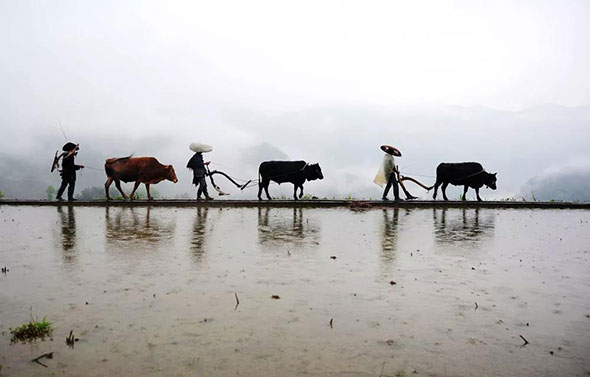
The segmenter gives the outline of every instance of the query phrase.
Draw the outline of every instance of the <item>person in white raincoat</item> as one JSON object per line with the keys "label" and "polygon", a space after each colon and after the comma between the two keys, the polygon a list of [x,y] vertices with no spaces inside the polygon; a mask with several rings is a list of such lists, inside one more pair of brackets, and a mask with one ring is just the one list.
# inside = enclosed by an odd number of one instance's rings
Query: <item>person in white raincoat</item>
{"label": "person in white raincoat", "polygon": [[[401,153],[397,148],[387,145],[383,145],[380,147],[385,153],[382,164],[373,182],[382,187],[385,183],[385,187],[382,198],[384,200],[389,200],[387,197],[389,191],[393,186],[394,198],[395,202],[403,200],[399,196],[399,188],[398,183],[399,169],[397,165],[396,165],[394,156],[401,157]],[[414,197],[402,186],[407,199],[414,199]]]}

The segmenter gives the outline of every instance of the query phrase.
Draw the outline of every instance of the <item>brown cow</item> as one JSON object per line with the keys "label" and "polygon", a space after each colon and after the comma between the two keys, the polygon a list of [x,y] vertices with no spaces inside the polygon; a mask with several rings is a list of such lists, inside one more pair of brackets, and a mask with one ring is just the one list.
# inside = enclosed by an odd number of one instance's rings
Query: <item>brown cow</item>
{"label": "brown cow", "polygon": [[135,182],[134,189],[129,198],[133,199],[135,192],[141,183],[145,184],[148,197],[148,200],[152,200],[150,193],[150,184],[155,184],[165,179],[169,180],[175,183],[178,182],[173,166],[160,164],[156,158],[150,157],[128,157],[107,159],[105,163],[105,170],[107,177],[105,184],[106,196],[107,200],[111,199],[109,193],[109,188],[112,182],[115,181],[116,186],[126,200],[128,198],[121,188],[120,181],[127,182]]}

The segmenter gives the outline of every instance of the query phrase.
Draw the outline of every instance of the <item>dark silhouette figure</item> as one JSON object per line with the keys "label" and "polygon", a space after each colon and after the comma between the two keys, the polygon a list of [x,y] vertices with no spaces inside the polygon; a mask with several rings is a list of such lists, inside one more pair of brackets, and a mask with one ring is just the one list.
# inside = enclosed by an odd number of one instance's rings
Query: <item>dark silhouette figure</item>
{"label": "dark silhouette figure", "polygon": [[68,142],[62,148],[63,152],[62,168],[61,173],[62,182],[55,198],[59,201],[63,200],[62,196],[67,186],[68,189],[68,200],[71,201],[75,200],[74,195],[76,176],[76,171],[85,167],[82,165],[76,165],[74,159],[79,149],[78,145]]}
{"label": "dark silhouette figure", "polygon": [[208,194],[206,179],[205,178],[207,174],[206,170],[205,165],[209,165],[210,161],[204,162],[203,157],[201,152],[196,152],[187,163],[187,168],[193,170],[193,183],[197,188],[197,200],[201,200],[201,195],[204,194],[206,200],[210,200],[214,199]]}
{"label": "dark silhouette figure", "polygon": [[272,200],[268,190],[270,182],[273,181],[279,184],[287,182],[294,184],[294,200],[298,200],[297,193],[300,189],[299,198],[303,197],[303,184],[307,181],[318,180],[322,180],[324,177],[320,167],[319,163],[309,164],[302,160],[299,161],[265,161],[260,164],[259,169],[259,184],[258,199],[262,201],[262,190],[264,189],[268,200]]}
{"label": "dark silhouette figure", "polygon": [[436,199],[438,187],[442,184],[441,190],[445,201],[449,200],[448,199],[445,191],[449,183],[456,186],[464,185],[464,190],[462,200],[465,201],[467,192],[470,187],[474,189],[476,193],[476,197],[478,201],[482,201],[479,195],[479,189],[484,186],[496,191],[497,173],[490,174],[483,169],[482,165],[476,162],[463,162],[461,163],[442,163],[438,165],[437,170],[436,181],[434,185],[434,190],[433,199]]}

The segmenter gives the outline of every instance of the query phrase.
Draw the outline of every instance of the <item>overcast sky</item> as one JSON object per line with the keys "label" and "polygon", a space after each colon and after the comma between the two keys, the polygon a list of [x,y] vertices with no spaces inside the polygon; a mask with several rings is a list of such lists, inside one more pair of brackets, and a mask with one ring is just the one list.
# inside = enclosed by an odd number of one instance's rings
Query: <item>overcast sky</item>
{"label": "overcast sky", "polygon": [[[396,145],[405,153],[399,164],[416,174],[431,175],[440,161],[478,160],[500,176],[498,196],[515,194],[528,179],[558,166],[588,164],[590,152],[582,145],[590,127],[590,3],[586,1],[254,1],[0,1],[0,122],[2,155],[44,167],[64,141],[58,123],[62,124],[69,139],[82,144],[79,161],[101,169],[104,158],[131,153],[156,156],[164,163],[174,163],[181,180],[174,192],[191,192],[190,179],[183,166],[190,156],[187,146],[192,140],[213,144],[211,158],[244,178],[256,177],[256,160],[284,157],[321,162],[327,181],[310,186],[323,195],[379,196],[379,189],[370,185],[381,158],[378,146],[384,143]],[[39,171],[35,179],[60,183],[57,177]],[[102,172],[84,172],[93,184],[103,179]],[[516,173],[509,159],[517,159],[527,170]],[[22,171],[10,179],[22,179]]]}

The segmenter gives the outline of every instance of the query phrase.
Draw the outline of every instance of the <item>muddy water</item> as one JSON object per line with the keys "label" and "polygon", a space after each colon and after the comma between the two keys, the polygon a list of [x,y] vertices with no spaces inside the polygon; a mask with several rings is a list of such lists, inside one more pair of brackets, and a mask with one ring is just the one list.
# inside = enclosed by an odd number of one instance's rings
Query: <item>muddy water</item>
{"label": "muddy water", "polygon": [[[376,210],[361,212],[331,209],[221,209],[22,207],[0,207],[0,264],[10,270],[0,276],[0,356],[1,376],[75,375],[92,376],[380,376],[587,376],[590,372],[590,212],[577,210]],[[31,308],[34,315],[54,322],[53,340],[11,345],[9,329],[28,320]],[[55,352],[45,368],[29,360],[45,352]],[[71,349],[64,342],[70,329],[80,340]],[[530,342],[524,347],[520,334]]]}

